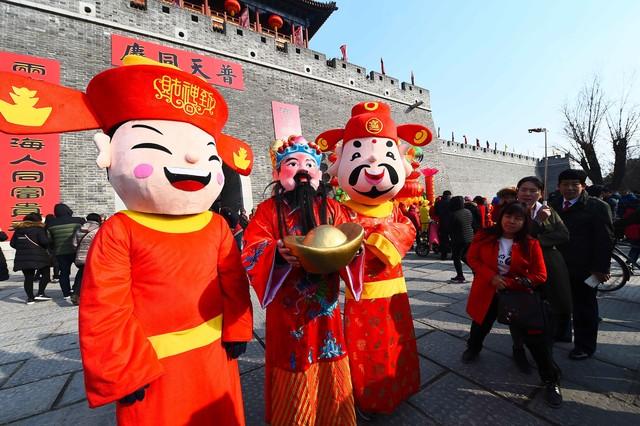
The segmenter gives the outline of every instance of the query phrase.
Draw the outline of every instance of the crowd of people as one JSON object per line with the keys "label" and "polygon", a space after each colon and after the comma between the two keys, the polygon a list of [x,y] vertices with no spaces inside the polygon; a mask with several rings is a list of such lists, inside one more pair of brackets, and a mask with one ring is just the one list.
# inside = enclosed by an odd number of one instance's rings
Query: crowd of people
{"label": "crowd of people", "polygon": [[630,191],[621,194],[596,185],[587,187],[585,172],[569,169],[559,175],[556,189],[544,200],[544,183],[535,176],[523,177],[516,186],[500,189],[490,204],[482,197],[453,196],[446,190],[430,210],[429,241],[432,249],[439,251],[441,260],[446,260],[450,251],[456,274],[449,282],[465,283],[461,262],[466,262],[474,273],[466,310],[472,319],[470,334],[462,359],[466,363],[475,362],[482,348],[483,342],[496,320],[508,307],[510,296],[502,293],[517,291],[530,294],[528,305],[520,305],[510,314],[524,313],[533,300],[540,300],[540,317],[545,321],[536,324],[506,319],[513,341],[513,359],[522,372],[529,374],[531,370],[524,347],[528,348],[538,368],[539,374],[546,387],[546,400],[552,406],[560,406],[562,399],[559,384],[560,370],[553,359],[553,342],[573,342],[574,347],[569,354],[571,360],[586,360],[596,352],[599,319],[596,287],[610,278],[609,271],[612,251],[616,236],[626,238],[631,247],[628,256],[630,267],[634,266],[640,251],[640,205],[638,195]]}
{"label": "crowd of people", "polygon": [[[53,299],[44,292],[49,282],[59,282],[64,299],[77,305],[81,289],[83,270],[89,248],[103,220],[99,214],[91,213],[84,218],[74,216],[72,211],[65,203],[55,205],[53,214],[47,215],[44,220],[39,213],[30,213],[24,216],[23,221],[16,223],[10,246],[16,250],[13,265],[14,272],[23,272],[27,306],[32,305],[37,301],[47,301]],[[0,261],[0,277],[5,276],[3,272],[6,268],[6,262],[3,255]],[[71,274],[72,264],[79,268],[71,285]],[[0,241],[6,240],[8,235],[0,230]],[[34,284],[37,280],[38,284],[37,293],[34,293]],[[8,272],[5,279],[8,279]]]}

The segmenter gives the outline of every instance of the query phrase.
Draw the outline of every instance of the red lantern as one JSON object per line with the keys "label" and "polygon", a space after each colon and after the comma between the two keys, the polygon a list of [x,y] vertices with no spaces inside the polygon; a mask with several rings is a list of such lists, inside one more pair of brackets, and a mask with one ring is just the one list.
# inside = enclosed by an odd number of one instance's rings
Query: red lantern
{"label": "red lantern", "polygon": [[421,183],[417,180],[412,180],[410,181],[406,181],[403,187],[396,196],[395,199],[402,201],[402,199],[409,198],[417,197],[422,195],[423,189]]}
{"label": "red lantern", "polygon": [[277,31],[278,30],[283,26],[284,22],[282,18],[278,15],[273,14],[269,16],[268,20],[268,24],[272,29]]}
{"label": "red lantern", "polygon": [[241,10],[241,6],[238,0],[226,0],[224,4],[224,7],[228,14],[229,13],[232,17],[235,16]]}

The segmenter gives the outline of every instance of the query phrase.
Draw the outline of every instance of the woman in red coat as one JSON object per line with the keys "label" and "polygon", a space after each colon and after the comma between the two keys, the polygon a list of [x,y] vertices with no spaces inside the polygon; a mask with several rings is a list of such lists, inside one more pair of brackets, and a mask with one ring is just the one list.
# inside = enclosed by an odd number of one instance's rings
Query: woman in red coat
{"label": "woman in red coat", "polygon": [[[474,277],[467,305],[467,311],[473,320],[467,346],[462,356],[463,362],[470,363],[476,360],[482,348],[484,339],[491,329],[498,313],[496,292],[501,289],[526,290],[519,282],[527,281],[536,286],[544,284],[547,275],[544,261],[539,242],[529,235],[529,225],[530,217],[524,204],[516,201],[505,204],[501,209],[496,225],[491,228],[478,232],[468,251],[467,260],[474,273]],[[558,370],[553,360],[551,351],[546,343],[546,330],[523,329],[515,326],[510,326],[511,332],[522,336],[537,365],[540,376],[545,385],[545,400],[551,407],[558,408],[563,401],[558,384]]]}

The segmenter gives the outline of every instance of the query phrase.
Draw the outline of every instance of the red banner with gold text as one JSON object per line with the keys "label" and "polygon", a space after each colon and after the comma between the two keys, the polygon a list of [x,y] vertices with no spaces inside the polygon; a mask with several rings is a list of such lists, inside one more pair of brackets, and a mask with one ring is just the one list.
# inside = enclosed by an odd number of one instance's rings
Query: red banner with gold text
{"label": "red banner with gold text", "polygon": [[[25,214],[35,212],[44,215],[53,212],[54,205],[60,201],[59,135],[11,135],[0,133],[0,228],[9,232],[14,222],[21,221]],[[28,74],[32,78],[54,83],[60,83],[60,66],[58,61],[49,59],[0,51],[0,71],[5,71]],[[0,112],[19,106],[14,103],[4,101]],[[12,99],[6,94],[0,94],[0,99]]]}

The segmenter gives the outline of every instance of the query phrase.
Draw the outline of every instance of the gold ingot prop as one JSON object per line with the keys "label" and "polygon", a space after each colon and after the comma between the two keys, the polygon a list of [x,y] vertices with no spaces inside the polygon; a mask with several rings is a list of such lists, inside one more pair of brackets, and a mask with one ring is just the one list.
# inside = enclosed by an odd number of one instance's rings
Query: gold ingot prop
{"label": "gold ingot prop", "polygon": [[309,273],[324,274],[336,272],[350,263],[360,248],[364,234],[364,229],[360,225],[353,223],[345,223],[336,227],[331,225],[321,225],[313,229],[305,236],[286,236],[283,240],[285,246],[291,250],[292,254],[298,258],[303,268]]}

